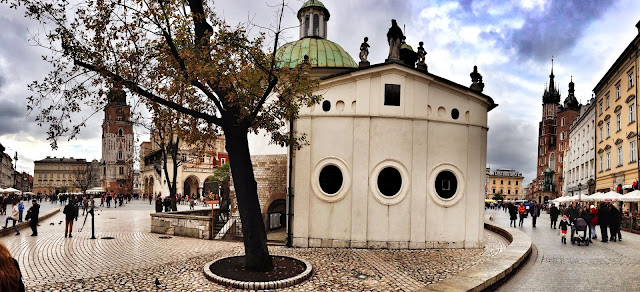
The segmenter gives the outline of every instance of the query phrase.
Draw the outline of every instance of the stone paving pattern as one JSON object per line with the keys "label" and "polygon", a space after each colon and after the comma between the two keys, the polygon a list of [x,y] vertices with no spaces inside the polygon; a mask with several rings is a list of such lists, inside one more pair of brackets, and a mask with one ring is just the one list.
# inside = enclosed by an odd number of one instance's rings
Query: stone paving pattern
{"label": "stone paving pattern", "polygon": [[[91,240],[90,220],[81,233],[77,231],[84,217],[74,223],[74,238],[64,238],[64,224],[57,224],[63,219],[63,215],[57,215],[41,223],[38,237],[22,236],[6,236],[1,238],[19,262],[28,291],[154,291],[158,290],[152,282],[158,277],[166,291],[228,291],[232,289],[214,283],[205,278],[202,270],[206,263],[220,257],[244,254],[241,242],[199,240],[193,238],[173,237],[169,239],[159,239],[161,235],[149,233],[150,225],[149,211],[154,207],[134,200],[124,208],[110,209],[102,208],[96,218],[96,240]],[[393,250],[338,249],[328,248],[289,248],[277,246],[270,246],[270,253],[303,258],[311,262],[315,273],[305,282],[282,291],[412,291],[456,274],[460,271],[478,264],[504,250],[507,244],[504,239],[488,231],[484,237],[487,243],[485,249]],[[358,275],[365,275],[366,279],[359,279]],[[112,240],[102,238],[112,236]]]}
{"label": "stone paving pattern", "polygon": [[[532,227],[532,223],[530,218],[525,219],[523,228],[517,228],[532,238],[534,250],[527,264],[510,279],[500,287],[498,291],[631,291],[640,291],[640,283],[638,273],[640,273],[640,235],[622,231],[622,242],[600,242],[600,229],[597,225],[598,239],[588,246],[571,245],[568,238],[567,244],[561,244],[561,240],[557,230],[550,229],[549,215],[543,212],[538,220],[536,229]],[[509,226],[508,214],[501,211],[486,211],[494,216],[493,223],[507,229],[516,229]]]}

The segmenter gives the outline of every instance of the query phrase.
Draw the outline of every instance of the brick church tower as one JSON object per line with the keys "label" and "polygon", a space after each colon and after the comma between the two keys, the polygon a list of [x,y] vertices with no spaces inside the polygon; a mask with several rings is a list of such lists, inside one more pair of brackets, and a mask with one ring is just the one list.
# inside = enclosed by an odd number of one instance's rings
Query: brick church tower
{"label": "brick church tower", "polygon": [[569,85],[569,95],[565,100],[563,105],[560,104],[561,96],[557,85],[555,81],[555,76],[553,72],[553,59],[549,83],[543,94],[542,118],[539,124],[538,153],[536,179],[534,179],[532,196],[527,199],[541,202],[554,199],[563,195],[562,185],[564,180],[563,175],[563,157],[568,146],[568,135],[571,124],[578,114],[581,106],[574,95],[574,83],[571,81]]}
{"label": "brick church tower", "polygon": [[126,94],[124,90],[119,89],[111,89],[107,95],[108,103],[104,110],[105,114],[104,120],[102,126],[102,187],[110,192],[119,193],[133,193],[133,152],[134,143],[133,124],[130,119],[131,115],[130,107],[126,102]]}

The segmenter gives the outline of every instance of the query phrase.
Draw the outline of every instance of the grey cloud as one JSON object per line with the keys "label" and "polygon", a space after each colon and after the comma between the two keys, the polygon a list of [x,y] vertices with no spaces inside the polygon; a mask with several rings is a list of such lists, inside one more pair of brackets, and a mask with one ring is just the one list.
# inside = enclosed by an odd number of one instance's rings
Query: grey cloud
{"label": "grey cloud", "polygon": [[535,166],[536,156],[537,124],[527,120],[513,118],[504,113],[491,111],[489,114],[489,127],[487,147],[487,165],[493,169],[498,168],[510,168],[522,172],[525,177],[524,183],[528,183],[534,178],[536,171]]}
{"label": "grey cloud", "polygon": [[560,55],[572,49],[592,22],[598,19],[618,1],[584,0],[565,0],[561,1],[549,1],[543,13],[528,13],[523,26],[519,29],[510,31],[502,41],[505,47],[514,49],[517,55],[522,59],[532,58],[538,61],[547,60],[553,55]]}

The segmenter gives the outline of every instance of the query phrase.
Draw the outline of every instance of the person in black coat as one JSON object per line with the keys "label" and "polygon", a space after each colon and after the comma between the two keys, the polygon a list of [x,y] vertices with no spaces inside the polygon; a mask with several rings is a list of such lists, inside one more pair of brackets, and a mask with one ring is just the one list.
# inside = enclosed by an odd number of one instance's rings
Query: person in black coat
{"label": "person in black coat", "polygon": [[616,242],[617,240],[617,236],[619,231],[621,214],[620,212],[614,204],[610,204],[609,212],[610,210],[609,216],[610,238],[611,241]]}
{"label": "person in black coat", "polygon": [[608,237],[607,228],[610,221],[610,214],[609,209],[607,203],[603,203],[602,205],[601,203],[598,213],[598,222],[600,226],[601,234],[602,237],[601,242],[606,242],[608,241]]}
{"label": "person in black coat", "polygon": [[25,219],[30,219],[30,226],[32,230],[32,235],[30,236],[38,236],[37,229],[39,217],[39,210],[40,206],[41,205],[37,204],[36,200],[32,200],[32,207],[28,210],[28,214],[27,214],[29,218]]}
{"label": "person in black coat", "polygon": [[540,215],[540,207],[539,203],[535,202],[533,206],[531,206],[532,224],[532,225],[535,229],[536,225],[537,217],[541,216]]}
{"label": "person in black coat", "polygon": [[[589,224],[590,226],[593,216],[593,215],[591,212],[591,211],[588,206],[584,206],[580,214],[580,217],[584,219],[588,226]],[[589,228],[589,240],[591,243],[592,233],[591,228]]]}
{"label": "person in black coat", "polygon": [[514,203],[509,203],[507,206],[508,211],[510,215],[510,227],[512,223],[514,228],[515,226],[516,228],[516,223],[518,212],[517,208]]}
{"label": "person in black coat", "polygon": [[554,205],[556,204],[552,204],[552,207],[550,208],[550,212],[551,228],[556,229],[558,216],[559,216],[559,209]]}
{"label": "person in black coat", "polygon": [[158,196],[156,200],[155,206],[155,210],[157,213],[161,213],[163,209],[163,204],[162,200],[160,196]]}
{"label": "person in black coat", "polygon": [[65,215],[65,237],[72,237],[73,220],[76,218],[77,210],[74,205],[74,204],[69,203],[71,204],[66,205],[63,211]]}

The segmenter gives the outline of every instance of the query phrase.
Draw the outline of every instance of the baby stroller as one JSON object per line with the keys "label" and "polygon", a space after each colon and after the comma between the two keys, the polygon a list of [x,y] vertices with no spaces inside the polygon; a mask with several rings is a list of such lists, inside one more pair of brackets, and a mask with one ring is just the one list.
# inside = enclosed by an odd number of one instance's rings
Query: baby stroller
{"label": "baby stroller", "polygon": [[571,243],[573,244],[577,242],[579,246],[582,242],[583,243],[588,246],[589,244],[589,239],[587,235],[587,232],[588,226],[584,218],[577,218],[574,222],[574,224],[572,228],[573,230],[572,238],[571,239]]}

